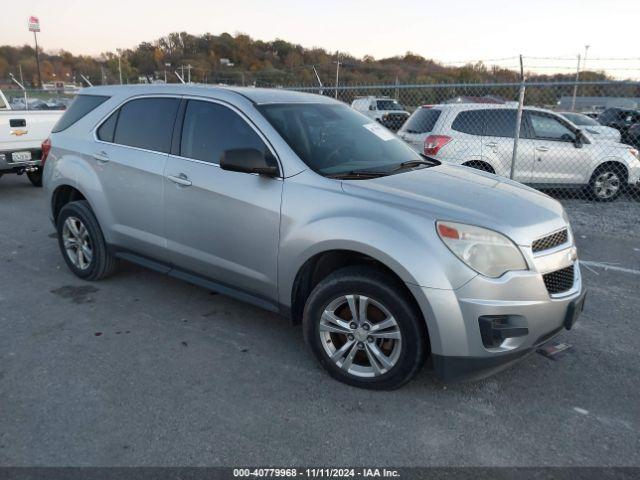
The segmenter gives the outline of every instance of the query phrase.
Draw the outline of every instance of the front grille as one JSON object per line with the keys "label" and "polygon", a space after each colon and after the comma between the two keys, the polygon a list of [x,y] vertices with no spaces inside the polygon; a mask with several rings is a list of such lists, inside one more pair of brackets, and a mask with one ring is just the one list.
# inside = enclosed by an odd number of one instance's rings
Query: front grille
{"label": "front grille", "polygon": [[534,253],[553,248],[560,245],[565,244],[568,240],[568,233],[567,229],[564,229],[534,241],[532,245],[532,249]]}
{"label": "front grille", "polygon": [[552,272],[543,275],[544,282],[549,294],[557,294],[568,291],[573,287],[574,281],[574,265]]}
{"label": "front grille", "polygon": [[386,127],[393,131],[397,131],[404,123],[408,119],[408,115],[399,113],[397,114],[386,114],[384,119],[380,122]]}

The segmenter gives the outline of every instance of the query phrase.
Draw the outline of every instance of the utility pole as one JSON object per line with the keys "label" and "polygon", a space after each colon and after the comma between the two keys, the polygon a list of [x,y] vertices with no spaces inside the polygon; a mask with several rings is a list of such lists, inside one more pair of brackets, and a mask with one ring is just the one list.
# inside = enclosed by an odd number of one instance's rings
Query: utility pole
{"label": "utility pole", "polygon": [[581,55],[578,55],[577,60],[577,67],[575,81],[572,99],[572,102],[571,111],[575,111],[576,98],[577,94],[578,84],[580,71]]}
{"label": "utility pole", "polygon": [[520,69],[521,81],[519,93],[518,108],[517,110],[516,121],[514,136],[514,140],[510,173],[510,179],[514,178],[518,147],[521,125],[525,91],[525,80],[522,55],[520,54],[519,58],[520,60]]}
{"label": "utility pole", "polygon": [[187,83],[191,84],[191,71],[193,67],[189,64],[186,66],[188,73],[188,79]]}
{"label": "utility pole", "polygon": [[339,70],[341,62],[339,60],[339,52],[337,52],[337,59],[334,63],[336,64],[336,71],[335,90],[335,97],[337,100],[338,96],[339,74]]}

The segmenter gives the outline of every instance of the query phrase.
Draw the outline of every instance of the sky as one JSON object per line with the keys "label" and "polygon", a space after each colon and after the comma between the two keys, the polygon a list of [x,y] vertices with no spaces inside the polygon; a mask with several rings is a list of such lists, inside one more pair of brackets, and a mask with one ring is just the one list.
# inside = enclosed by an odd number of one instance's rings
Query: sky
{"label": "sky", "polygon": [[[454,0],[450,1],[416,0],[387,1],[371,0],[325,0],[321,1],[293,0],[107,0],[100,3],[83,0],[19,0],[2,9],[0,20],[0,45],[19,45],[33,42],[33,35],[26,29],[29,15],[39,16],[41,25],[40,44],[45,51],[64,49],[76,54],[92,54],[132,47],[143,41],[151,41],[174,31],[186,31],[193,34],[245,33],[256,39],[269,40],[280,38],[309,47],[322,47],[330,51],[344,51],[360,57],[366,54],[379,58],[412,52],[447,63],[478,60],[509,59],[490,62],[513,68],[517,66],[517,54],[540,58],[525,58],[525,67],[538,72],[575,70],[577,54],[584,54],[585,45],[589,45],[587,68],[609,68],[614,76],[640,78],[640,53],[634,33],[640,20],[640,0],[509,0]],[[608,60],[619,57],[635,59],[622,61]]]}

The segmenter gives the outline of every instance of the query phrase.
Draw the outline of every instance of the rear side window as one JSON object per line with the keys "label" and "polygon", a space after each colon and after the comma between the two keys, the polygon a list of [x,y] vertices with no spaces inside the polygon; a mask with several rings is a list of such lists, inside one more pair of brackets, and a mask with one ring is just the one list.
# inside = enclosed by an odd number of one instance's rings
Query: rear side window
{"label": "rear side window", "polygon": [[441,110],[426,108],[423,107],[419,109],[408,119],[403,128],[407,133],[426,133],[432,131],[441,113]]}
{"label": "rear side window", "polygon": [[62,116],[54,126],[52,130],[53,133],[60,132],[68,128],[110,98],[109,96],[89,95],[78,95],[73,101]]}
{"label": "rear side window", "polygon": [[517,114],[516,110],[492,109],[485,110],[485,136],[504,137],[514,138],[515,134],[516,118]]}
{"label": "rear side window", "polygon": [[485,115],[486,110],[467,110],[459,113],[452,124],[452,129],[463,133],[474,135],[484,135],[485,120],[486,116]]}
{"label": "rear side window", "polygon": [[179,100],[174,98],[143,98],[130,101],[120,109],[115,128],[114,143],[159,152],[168,153],[170,149],[171,138]]}
{"label": "rear side window", "polygon": [[228,149],[249,148],[257,149],[266,153],[267,147],[255,131],[237,113],[226,107],[215,103],[190,100],[187,105],[182,130],[180,156],[217,164],[223,152]]}

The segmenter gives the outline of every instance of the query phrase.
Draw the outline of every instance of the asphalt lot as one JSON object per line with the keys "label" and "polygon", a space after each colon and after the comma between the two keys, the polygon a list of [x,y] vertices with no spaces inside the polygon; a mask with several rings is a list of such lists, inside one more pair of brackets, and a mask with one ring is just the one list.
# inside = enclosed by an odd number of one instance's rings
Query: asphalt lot
{"label": "asphalt lot", "polygon": [[316,466],[537,465],[640,465],[640,411],[638,407],[640,368],[640,201],[626,200],[607,205],[564,199],[573,222],[582,260],[605,262],[624,271],[606,269],[597,262],[582,270],[590,294],[580,324],[558,338],[575,346],[572,351],[556,362],[535,353],[511,369],[477,383],[443,385],[424,369],[417,379],[396,392],[369,392],[345,386],[327,377],[304,347],[301,330],[275,315],[170,278],[130,265],[123,265],[118,276],[92,284],[77,279],[65,267],[48,220],[43,190],[33,188],[25,177],[5,176],[0,183],[0,465],[102,466],[149,465],[312,465]]}

